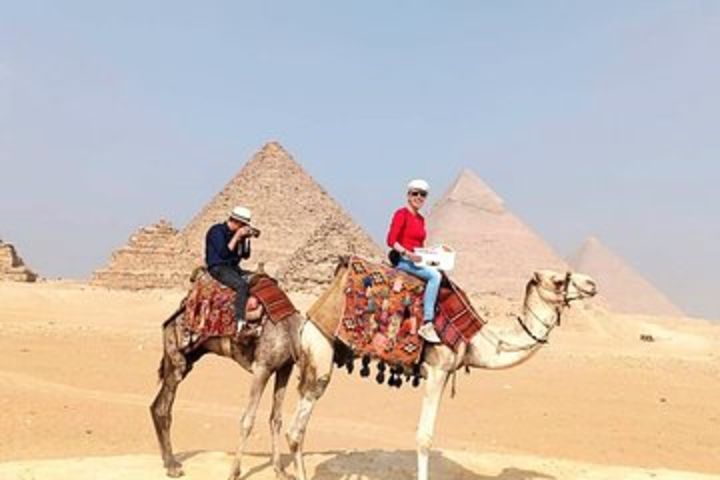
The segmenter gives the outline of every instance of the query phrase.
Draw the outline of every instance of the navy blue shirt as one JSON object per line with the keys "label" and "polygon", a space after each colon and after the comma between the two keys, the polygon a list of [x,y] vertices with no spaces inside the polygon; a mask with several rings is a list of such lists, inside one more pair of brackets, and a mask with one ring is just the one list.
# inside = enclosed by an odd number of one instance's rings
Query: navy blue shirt
{"label": "navy blue shirt", "polygon": [[234,251],[229,250],[228,245],[234,234],[226,223],[220,223],[211,227],[206,234],[206,264],[209,269],[218,265],[225,265],[234,267],[238,266],[242,259],[246,259],[250,257],[250,239],[246,238],[238,242]]}

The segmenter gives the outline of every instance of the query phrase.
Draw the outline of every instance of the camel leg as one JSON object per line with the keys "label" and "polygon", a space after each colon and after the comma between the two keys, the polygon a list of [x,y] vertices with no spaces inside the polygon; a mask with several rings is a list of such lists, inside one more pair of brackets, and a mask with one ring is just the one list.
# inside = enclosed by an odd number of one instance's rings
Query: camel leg
{"label": "camel leg", "polygon": [[253,378],[248,405],[241,419],[241,438],[235,456],[229,477],[229,480],[239,480],[241,475],[241,463],[247,440],[252,430],[260,401],[261,397],[269,378],[274,371],[263,365],[255,365],[253,369]]}
{"label": "camel leg", "polygon": [[442,396],[448,377],[448,372],[434,367],[427,367],[426,387],[422,405],[421,414],[416,437],[417,444],[418,480],[428,480],[429,476],[429,456],[435,424]]}
{"label": "camel leg", "polygon": [[332,361],[333,353],[333,346],[317,329],[312,323],[307,323],[303,329],[301,340],[301,346],[302,350],[300,366],[300,383],[299,388],[300,398],[293,419],[287,433],[287,439],[295,468],[297,479],[302,480],[307,479],[302,453],[305,434],[313,408],[326,389],[331,377],[333,365]]}
{"label": "camel leg", "polygon": [[270,425],[272,440],[272,462],[277,478],[285,479],[287,476],[281,463],[280,444],[280,434],[282,427],[282,407],[288,381],[290,377],[293,367],[293,363],[289,363],[276,371],[275,378],[273,401],[270,419]]}
{"label": "camel leg", "polygon": [[188,371],[184,366],[179,366],[172,364],[168,356],[164,356],[162,368],[161,366],[162,385],[156,397],[151,405],[150,410],[160,447],[164,466],[169,477],[177,478],[183,475],[182,466],[174,456],[170,438],[170,432],[172,421],[172,409],[178,387],[180,383],[185,377]]}

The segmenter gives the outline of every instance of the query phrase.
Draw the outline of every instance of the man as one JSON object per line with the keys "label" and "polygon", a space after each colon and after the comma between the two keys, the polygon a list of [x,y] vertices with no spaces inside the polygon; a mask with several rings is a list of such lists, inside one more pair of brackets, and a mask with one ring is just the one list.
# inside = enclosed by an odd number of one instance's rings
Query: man
{"label": "man", "polygon": [[240,267],[240,261],[250,257],[250,238],[257,235],[258,231],[251,226],[251,211],[247,208],[239,206],[234,208],[226,222],[216,224],[209,229],[206,236],[206,265],[211,276],[221,283],[235,290],[236,294],[235,303],[235,316],[238,326],[239,333],[246,325],[245,312],[249,288],[248,282],[243,271]]}

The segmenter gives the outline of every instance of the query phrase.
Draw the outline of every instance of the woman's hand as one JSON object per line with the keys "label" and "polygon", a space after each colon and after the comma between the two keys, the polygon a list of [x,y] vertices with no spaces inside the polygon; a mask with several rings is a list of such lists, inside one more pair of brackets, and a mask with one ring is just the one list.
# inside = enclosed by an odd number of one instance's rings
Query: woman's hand
{"label": "woman's hand", "polygon": [[422,261],[422,256],[419,255],[414,253],[408,252],[405,255],[407,259],[408,259],[414,263],[417,263]]}

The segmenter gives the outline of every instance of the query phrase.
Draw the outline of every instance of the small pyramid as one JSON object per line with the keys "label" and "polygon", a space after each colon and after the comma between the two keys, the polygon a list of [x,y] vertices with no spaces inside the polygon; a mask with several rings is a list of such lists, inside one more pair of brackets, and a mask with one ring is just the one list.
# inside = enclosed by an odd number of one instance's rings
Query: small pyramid
{"label": "small pyramid", "polygon": [[493,293],[516,299],[521,297],[527,282],[535,271],[541,269],[552,269],[564,271],[569,267],[540,237],[505,208],[502,198],[470,170],[465,169],[459,175],[455,182],[433,207],[428,217],[428,245],[445,244],[456,251],[455,269],[451,275],[468,293],[475,295]]}
{"label": "small pyramid", "polygon": [[129,239],[126,245],[113,252],[108,266],[95,271],[91,280],[91,284],[105,287],[128,289],[163,288],[170,288],[183,285],[190,274],[179,267],[177,249],[173,246],[178,236],[178,232],[169,221],[162,219],[157,223],[139,228]]}
{"label": "small pyramid", "polygon": [[[270,142],[265,145],[238,173],[201,211],[180,234],[183,240],[182,249],[189,260],[189,267],[203,263],[205,235],[209,227],[216,223],[225,221],[233,207],[241,205],[251,208],[253,225],[261,230],[261,237],[252,240],[252,257],[241,265],[245,268],[254,269],[260,262],[264,263],[266,272],[275,276],[290,268],[289,260],[313,238],[313,248],[329,248],[330,244],[322,247],[322,225],[331,220],[361,231],[350,217],[340,206],[292,157],[278,142]],[[350,246],[360,251],[374,251],[380,248],[363,232],[350,241]],[[348,252],[328,251],[332,256]],[[332,270],[328,276],[327,281],[331,280]]]}
{"label": "small pyramid", "polygon": [[28,268],[24,263],[22,259],[17,253],[15,248],[12,244],[6,243],[0,240],[0,280],[7,280],[23,282],[33,282],[37,279],[37,275]]}
{"label": "small pyramid", "polygon": [[606,247],[596,237],[589,237],[570,261],[573,268],[580,272],[591,275],[599,284],[603,296],[612,310],[622,313],[668,316],[681,316],[685,314],[669,300],[655,287],[622,259]]}
{"label": "small pyramid", "polygon": [[355,224],[346,216],[339,216],[333,215],[326,218],[324,222],[313,232],[301,247],[292,254],[284,266],[278,278],[282,285],[290,291],[297,291],[310,294],[320,294],[331,281],[338,262],[338,256],[355,254],[371,260],[381,261],[384,253],[361,228]]}

